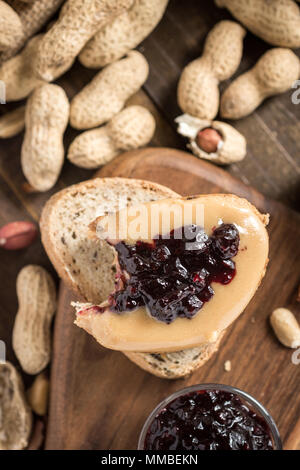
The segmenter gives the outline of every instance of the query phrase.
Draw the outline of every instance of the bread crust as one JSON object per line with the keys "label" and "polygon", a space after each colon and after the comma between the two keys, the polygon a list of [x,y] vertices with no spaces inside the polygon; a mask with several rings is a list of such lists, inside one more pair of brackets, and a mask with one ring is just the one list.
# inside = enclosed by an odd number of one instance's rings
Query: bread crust
{"label": "bread crust", "polygon": [[144,370],[160,378],[171,379],[185,378],[202,366],[217,352],[225,331],[222,331],[215,343],[204,343],[195,348],[174,353],[156,353],[124,352],[122,353],[133,362]]}

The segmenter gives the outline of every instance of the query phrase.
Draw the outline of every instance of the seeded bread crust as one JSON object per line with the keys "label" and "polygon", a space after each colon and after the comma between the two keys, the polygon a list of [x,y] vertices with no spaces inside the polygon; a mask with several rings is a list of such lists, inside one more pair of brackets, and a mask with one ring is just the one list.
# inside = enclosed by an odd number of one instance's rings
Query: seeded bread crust
{"label": "seeded bread crust", "polygon": [[173,379],[184,378],[188,376],[207,362],[214,353],[218,351],[220,343],[226,331],[223,331],[216,342],[212,343],[204,343],[198,347],[171,353],[151,353],[129,352],[124,353],[130,360],[146,371],[151,373],[156,376],[162,378]]}

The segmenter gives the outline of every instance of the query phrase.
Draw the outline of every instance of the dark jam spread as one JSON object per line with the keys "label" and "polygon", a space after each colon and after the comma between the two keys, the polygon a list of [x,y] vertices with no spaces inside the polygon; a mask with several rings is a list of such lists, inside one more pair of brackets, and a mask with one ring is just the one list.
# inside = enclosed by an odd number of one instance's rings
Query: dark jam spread
{"label": "dark jam spread", "polygon": [[178,317],[192,318],[215,293],[210,283],[215,282],[226,284],[231,282],[236,273],[235,262],[231,259],[237,254],[239,246],[239,231],[233,224],[223,224],[215,228],[210,238],[200,226],[190,225],[174,230],[167,236],[159,235],[150,243],[140,241],[131,245],[124,242],[119,242],[114,246],[117,251],[119,263],[123,273],[121,277],[122,288],[110,296],[109,301],[111,311],[118,313],[133,310],[144,305],[150,314],[159,321],[170,323]]}
{"label": "dark jam spread", "polygon": [[155,417],[150,426],[146,435],[144,445],[144,450],[273,450],[273,445],[270,430],[265,420],[251,409],[238,395],[224,391],[216,390],[204,390],[189,393],[173,400]]}

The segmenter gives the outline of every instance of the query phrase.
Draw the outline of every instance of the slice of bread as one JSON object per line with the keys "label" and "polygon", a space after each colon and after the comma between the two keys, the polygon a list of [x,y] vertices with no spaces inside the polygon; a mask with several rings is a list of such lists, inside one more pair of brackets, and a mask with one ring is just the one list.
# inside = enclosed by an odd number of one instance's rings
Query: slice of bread
{"label": "slice of bread", "polygon": [[[96,178],[67,188],[57,193],[48,201],[43,210],[40,223],[43,244],[48,255],[59,275],[67,285],[85,301],[98,304],[105,300],[114,288],[115,271],[113,265],[114,254],[113,250],[108,244],[97,239],[88,238],[89,224],[101,215],[115,211],[129,204],[135,204],[179,196],[175,192],[163,186],[148,181],[120,178]],[[169,378],[177,378],[186,376],[205,363],[217,349],[219,344],[220,337],[216,343],[199,345],[199,347],[167,354],[134,353],[126,353],[127,357],[144,369],[160,377]]]}
{"label": "slice of bread", "polygon": [[27,447],[32,429],[32,413],[26,399],[22,379],[14,365],[7,361],[0,364],[0,447],[0,451],[5,450],[21,450]]}

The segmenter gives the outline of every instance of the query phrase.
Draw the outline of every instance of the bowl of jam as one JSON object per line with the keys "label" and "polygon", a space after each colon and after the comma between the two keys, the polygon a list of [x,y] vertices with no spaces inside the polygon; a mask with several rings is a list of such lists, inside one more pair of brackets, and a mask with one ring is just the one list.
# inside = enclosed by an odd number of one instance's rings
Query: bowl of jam
{"label": "bowl of jam", "polygon": [[152,412],[147,419],[140,435],[138,446],[139,450],[230,450],[281,450],[282,446],[278,430],[273,419],[265,408],[255,399],[245,392],[231,386],[216,384],[203,384],[192,386],[176,392],[161,402]]}

